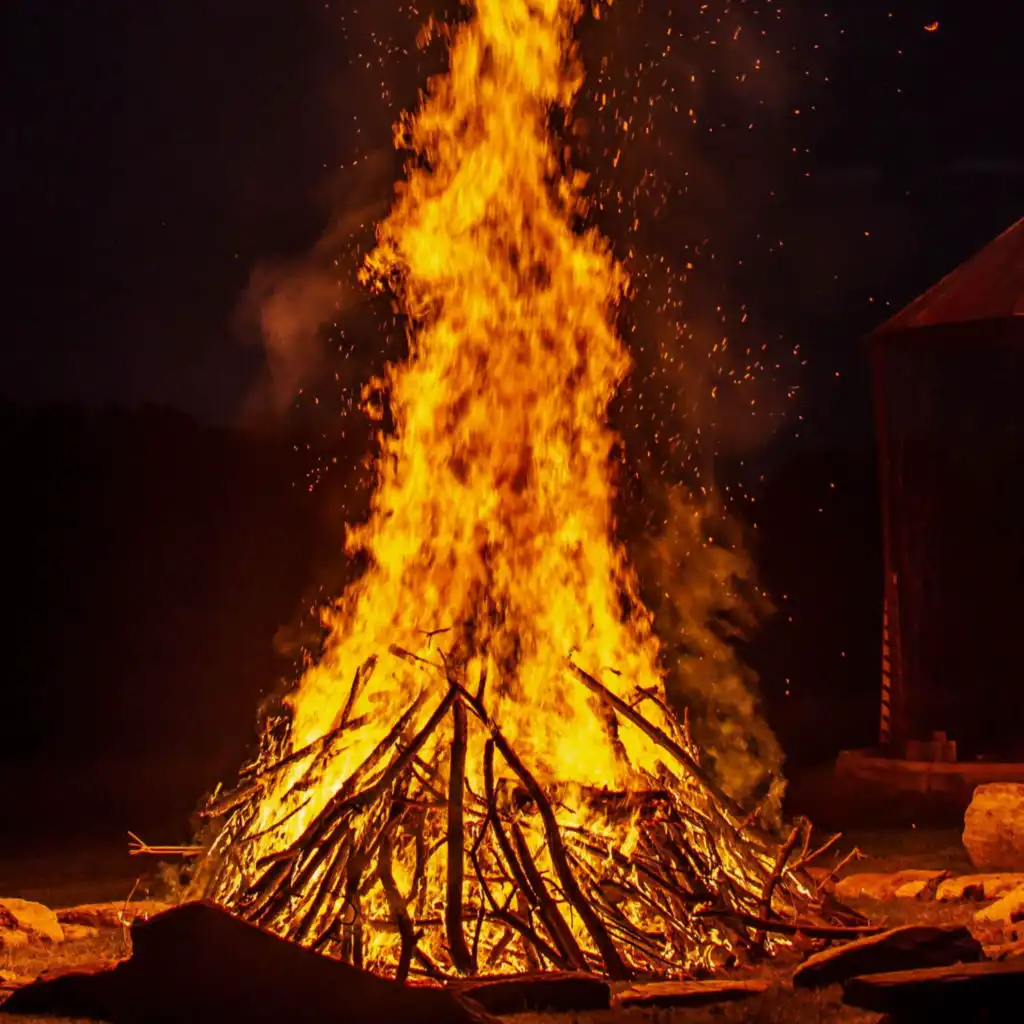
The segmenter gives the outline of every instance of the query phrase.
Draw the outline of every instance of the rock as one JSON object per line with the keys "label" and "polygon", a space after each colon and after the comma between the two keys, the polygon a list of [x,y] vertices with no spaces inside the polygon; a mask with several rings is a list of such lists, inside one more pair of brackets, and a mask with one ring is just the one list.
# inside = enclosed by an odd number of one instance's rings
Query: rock
{"label": "rock", "polygon": [[[999,1021],[1016,1019],[1024,997],[1024,961],[1010,960],[1002,962],[981,962],[920,970],[868,975],[849,979],[843,986],[843,1001],[849,1005],[878,1013],[888,1013],[900,1019],[919,1021],[975,1021],[984,1013],[990,1014],[980,1019]],[[1018,1011],[1011,1010],[1016,1004]]]}
{"label": "rock", "polygon": [[0,927],[0,951],[9,951],[27,946],[29,941],[29,937],[26,933],[16,929]]}
{"label": "rock", "polygon": [[59,922],[96,928],[116,928],[140,918],[146,919],[170,909],[170,905],[156,900],[140,900],[131,902],[120,901],[86,904],[57,910],[56,915]]}
{"label": "rock", "polygon": [[982,947],[965,926],[944,927],[917,925],[907,925],[823,950],[808,957],[795,971],[792,979],[795,987],[820,988],[863,974],[943,966],[956,963],[979,961],[983,955]]}
{"label": "rock", "polygon": [[15,991],[0,1009],[0,1013],[93,1018],[127,1024],[151,1024],[155,1021],[188,1021],[197,1024],[252,1024],[256,1022],[313,1024],[495,1024],[495,1020],[469,1000],[441,988],[415,988],[372,975],[289,942],[235,918],[210,902],[186,903],[147,920],[137,919],[131,928],[132,958],[92,974],[76,973],[34,983]]}
{"label": "rock", "polygon": [[997,871],[1024,871],[1024,783],[990,783],[976,788],[965,816],[963,844],[974,866],[980,870]]}
{"label": "rock", "polygon": [[1024,886],[1020,886],[1003,896],[995,902],[979,911],[975,916],[976,921],[987,924],[997,924],[1004,927],[1024,921]]}
{"label": "rock", "polygon": [[936,899],[942,901],[957,900],[968,901],[975,900],[979,901],[996,899],[1019,886],[1024,884],[1024,874],[1016,873],[985,873],[959,876],[945,879],[940,882],[936,891]]}
{"label": "rock", "polygon": [[618,1008],[696,1007],[744,999],[767,992],[771,985],[767,981],[755,980],[729,981],[711,981],[654,982],[635,985],[613,996],[613,1004]]}
{"label": "rock", "polygon": [[934,899],[937,888],[946,874],[942,873],[931,879],[921,879],[904,882],[897,887],[893,893],[893,897],[897,899],[906,899],[929,900]]}
{"label": "rock", "polygon": [[30,942],[61,943],[64,938],[63,931],[55,913],[40,903],[14,898],[0,898],[0,929],[24,932]]}
{"label": "rock", "polygon": [[947,873],[939,870],[905,870],[893,873],[861,873],[848,876],[837,883],[834,890],[836,897],[841,900],[847,899],[868,898],[881,901],[892,899],[904,892],[907,899],[919,896],[929,885],[942,879]]}
{"label": "rock", "polygon": [[477,979],[457,982],[450,986],[455,991],[474,1000],[489,1012],[498,1015],[533,1012],[578,1012],[609,1009],[611,1002],[610,986],[605,979],[586,974],[553,972]]}
{"label": "rock", "polygon": [[1018,957],[1024,957],[1024,938],[1017,941],[984,946],[985,959],[998,961],[1012,959]]}
{"label": "rock", "polygon": [[35,979],[28,977],[19,975],[13,971],[7,970],[0,970],[0,990],[17,988]]}
{"label": "rock", "polygon": [[66,941],[70,942],[87,940],[99,937],[101,933],[99,928],[87,925],[73,924],[63,924],[62,927]]}

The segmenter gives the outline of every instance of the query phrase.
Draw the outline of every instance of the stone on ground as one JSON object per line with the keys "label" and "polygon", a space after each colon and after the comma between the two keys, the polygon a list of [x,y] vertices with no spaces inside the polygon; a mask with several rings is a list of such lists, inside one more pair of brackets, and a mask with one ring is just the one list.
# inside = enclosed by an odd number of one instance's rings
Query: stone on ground
{"label": "stone on ground", "polygon": [[795,987],[820,988],[863,974],[933,967],[980,960],[983,955],[982,946],[964,926],[943,927],[920,925],[906,925],[811,954],[794,972],[793,983]]}
{"label": "stone on ground", "polygon": [[1024,922],[1024,884],[1003,896],[995,902],[979,911],[975,916],[976,921],[987,924],[995,924],[1006,927]]}
{"label": "stone on ground", "polygon": [[635,985],[616,994],[613,998],[613,1004],[620,1008],[696,1007],[740,1000],[767,992],[771,985],[764,980],[712,981],[654,982]]}
{"label": "stone on ground", "polygon": [[1020,957],[1024,957],[1024,939],[1019,939],[1015,941],[984,946],[985,959],[998,961],[1014,959]]}
{"label": "stone on ground", "polygon": [[1024,960],[1009,960],[1001,962],[981,962],[918,970],[867,975],[849,979],[843,986],[843,1001],[849,1005],[879,1013],[890,1014],[897,1018],[918,1021],[957,1021],[983,1019],[995,1021],[1011,1021],[1019,1018],[1024,995]]}
{"label": "stone on ground", "polygon": [[1024,874],[1000,872],[965,875],[947,878],[940,882],[936,891],[936,899],[940,901],[979,901],[996,899],[1003,895],[1024,884]]}
{"label": "stone on ground", "polygon": [[966,813],[963,843],[973,865],[981,871],[1024,871],[1024,783],[992,783],[977,787]]}
{"label": "stone on ground", "polygon": [[[26,936],[27,942],[59,943],[64,940],[63,930],[55,913],[42,904],[17,898],[0,898],[0,932],[19,932]],[[0,948],[10,948],[14,945],[25,944],[19,941],[5,935],[0,938]]]}
{"label": "stone on ground", "polygon": [[834,891],[839,900],[865,898],[881,901],[897,898],[917,898],[931,885],[939,883],[946,873],[939,870],[925,870],[910,869],[891,873],[861,873],[848,876],[840,880],[835,886]]}

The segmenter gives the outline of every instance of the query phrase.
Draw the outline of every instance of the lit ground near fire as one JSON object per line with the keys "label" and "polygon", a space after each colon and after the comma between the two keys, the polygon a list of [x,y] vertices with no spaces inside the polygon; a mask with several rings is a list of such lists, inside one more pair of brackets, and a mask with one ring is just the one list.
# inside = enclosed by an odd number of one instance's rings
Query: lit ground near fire
{"label": "lit ground near fire", "polygon": [[[756,973],[775,982],[767,994],[738,1003],[700,1009],[629,1011],[556,1015],[517,1015],[514,1019],[522,1024],[535,1024],[560,1020],[577,1024],[599,1024],[603,1022],[654,1021],[664,1024],[676,1020],[702,1024],[706,1022],[798,1022],[865,1022],[878,1020],[878,1015],[843,1007],[838,986],[816,992],[793,991],[788,979],[795,962],[788,958]],[[0,863],[0,891],[56,906],[124,898],[136,883],[139,862],[128,858],[125,849],[94,848],[44,856],[23,856]],[[841,841],[844,852],[857,847],[867,855],[857,862],[854,870],[888,872],[911,868],[938,868],[967,873],[970,869],[956,830],[920,829],[851,832]],[[91,940],[66,944],[53,952],[29,949],[0,953],[0,970],[25,975],[123,955],[126,939],[116,930]],[[970,923],[979,905],[898,900],[884,902],[856,901],[855,906],[863,912],[893,925],[908,923]],[[12,1024],[45,1018],[10,1016]]]}

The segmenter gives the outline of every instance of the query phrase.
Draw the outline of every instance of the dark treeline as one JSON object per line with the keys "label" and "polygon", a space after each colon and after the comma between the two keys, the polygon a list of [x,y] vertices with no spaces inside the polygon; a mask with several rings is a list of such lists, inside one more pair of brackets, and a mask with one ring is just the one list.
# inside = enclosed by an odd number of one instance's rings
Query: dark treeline
{"label": "dark treeline", "polygon": [[[182,829],[204,791],[233,772],[252,741],[258,707],[268,694],[294,676],[300,641],[316,636],[307,610],[351,571],[342,552],[344,521],[366,511],[365,438],[319,442],[319,450],[303,434],[210,427],[160,409],[88,411],[70,406],[28,410],[8,406],[0,411],[6,517],[4,570],[7,611],[0,742],[0,790],[6,806],[17,812],[25,833],[180,823]],[[880,569],[874,456],[830,452],[799,457],[765,480],[756,506],[755,554],[760,577],[780,609],[749,648],[750,659],[761,677],[767,715],[793,765],[827,758],[842,746],[872,742],[877,710]],[[312,464],[332,466],[311,489],[307,475]]]}

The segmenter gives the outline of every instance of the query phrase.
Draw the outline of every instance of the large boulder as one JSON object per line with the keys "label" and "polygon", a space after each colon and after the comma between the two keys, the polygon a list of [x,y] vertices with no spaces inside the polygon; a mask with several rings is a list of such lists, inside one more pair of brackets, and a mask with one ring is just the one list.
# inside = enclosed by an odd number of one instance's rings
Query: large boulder
{"label": "large boulder", "polygon": [[972,862],[979,870],[994,871],[1024,871],[1024,783],[993,783],[980,786],[975,790],[965,817],[963,844]]}

